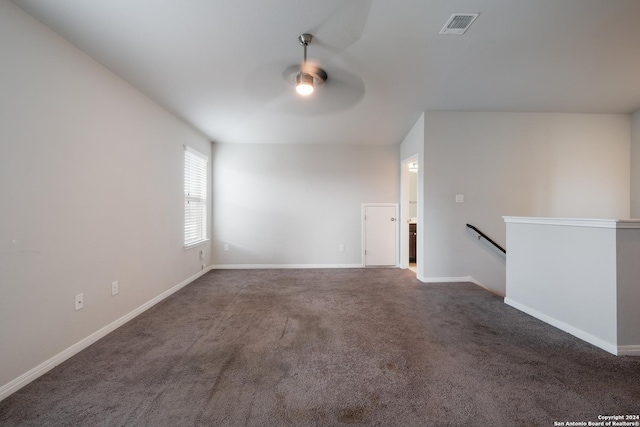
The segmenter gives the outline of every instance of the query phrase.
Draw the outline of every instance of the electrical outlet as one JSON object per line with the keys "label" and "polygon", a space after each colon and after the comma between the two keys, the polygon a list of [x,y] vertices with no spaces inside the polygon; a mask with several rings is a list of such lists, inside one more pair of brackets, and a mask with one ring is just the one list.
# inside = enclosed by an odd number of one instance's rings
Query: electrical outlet
{"label": "electrical outlet", "polygon": [[119,288],[119,282],[117,281],[113,281],[111,285],[111,292],[112,296],[116,296],[114,295],[118,294]]}
{"label": "electrical outlet", "polygon": [[206,264],[202,264],[202,269],[203,271],[206,267]]}
{"label": "electrical outlet", "polygon": [[339,247],[339,252],[344,252],[345,250],[345,246],[344,244],[340,244]]}
{"label": "electrical outlet", "polygon": [[77,311],[83,308],[84,306],[84,304],[83,293],[82,293],[75,296],[75,310]]}
{"label": "electrical outlet", "polygon": [[226,243],[224,245],[224,251],[227,252],[229,251],[229,245],[230,244]]}
{"label": "electrical outlet", "polygon": [[199,255],[200,253],[200,259],[203,260],[205,255],[205,254],[204,250],[200,250]]}

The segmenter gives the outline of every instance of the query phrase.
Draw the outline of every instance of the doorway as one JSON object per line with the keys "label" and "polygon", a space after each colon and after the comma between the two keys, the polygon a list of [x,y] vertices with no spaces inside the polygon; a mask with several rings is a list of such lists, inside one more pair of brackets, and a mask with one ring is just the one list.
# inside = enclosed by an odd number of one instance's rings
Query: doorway
{"label": "doorway", "polygon": [[398,205],[387,203],[363,203],[362,208],[363,264],[366,267],[394,267],[398,265]]}
{"label": "doorway", "polygon": [[419,195],[418,189],[419,175],[418,153],[403,160],[401,164],[401,239],[401,260],[400,264],[401,268],[409,269],[418,275],[418,264],[420,260],[419,253],[418,237],[420,232],[419,227],[418,199]]}

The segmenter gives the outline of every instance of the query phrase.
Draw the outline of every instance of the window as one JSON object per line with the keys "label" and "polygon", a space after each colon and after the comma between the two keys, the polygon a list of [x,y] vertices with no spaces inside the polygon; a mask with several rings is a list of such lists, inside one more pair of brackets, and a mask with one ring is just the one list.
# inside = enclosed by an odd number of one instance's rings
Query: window
{"label": "window", "polygon": [[208,157],[189,147],[185,146],[184,157],[184,179],[185,213],[184,246],[187,247],[200,243],[206,240],[207,211],[207,167]]}

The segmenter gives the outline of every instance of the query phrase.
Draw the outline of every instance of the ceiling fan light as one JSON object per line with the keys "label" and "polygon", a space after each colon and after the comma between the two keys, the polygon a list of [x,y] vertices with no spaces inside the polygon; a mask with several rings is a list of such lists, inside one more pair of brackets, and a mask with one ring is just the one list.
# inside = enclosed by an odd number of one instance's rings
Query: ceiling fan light
{"label": "ceiling fan light", "polygon": [[296,91],[301,95],[306,96],[311,94],[314,90],[314,83],[313,76],[307,73],[300,72],[296,78]]}

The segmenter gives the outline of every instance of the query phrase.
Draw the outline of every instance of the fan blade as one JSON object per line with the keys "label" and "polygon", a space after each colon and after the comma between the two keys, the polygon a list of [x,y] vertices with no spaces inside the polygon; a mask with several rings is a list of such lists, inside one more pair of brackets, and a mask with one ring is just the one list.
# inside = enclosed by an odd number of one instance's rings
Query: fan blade
{"label": "fan blade", "polygon": [[[315,57],[328,61],[334,56],[339,54],[361,38],[365,28],[372,2],[372,0],[350,0],[337,9],[322,22],[317,25],[313,28],[310,28],[308,32],[314,35],[313,46],[319,48],[315,55]],[[327,52],[323,54],[323,50]]]}

